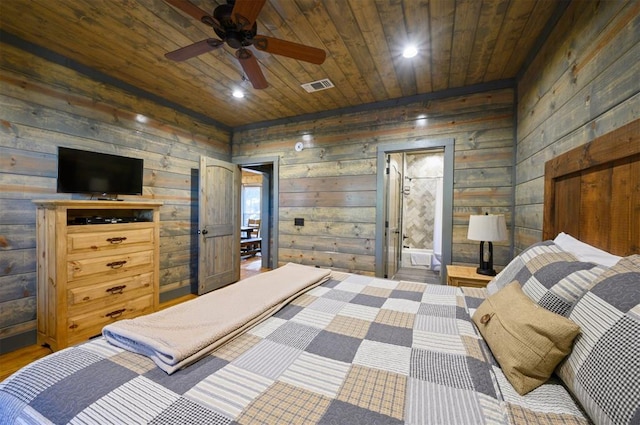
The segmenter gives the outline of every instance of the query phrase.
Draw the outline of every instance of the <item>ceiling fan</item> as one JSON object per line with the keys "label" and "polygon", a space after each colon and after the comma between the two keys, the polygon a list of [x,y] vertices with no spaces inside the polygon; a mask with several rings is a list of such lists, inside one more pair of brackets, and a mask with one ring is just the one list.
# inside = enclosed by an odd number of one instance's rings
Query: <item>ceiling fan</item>
{"label": "ceiling fan", "polygon": [[166,58],[176,61],[182,61],[219,48],[226,44],[236,50],[235,55],[239,61],[247,77],[255,89],[265,89],[268,84],[257,60],[248,47],[252,45],[258,50],[316,64],[322,64],[326,58],[326,54],[324,50],[300,44],[263,35],[257,35],[257,28],[256,19],[267,0],[227,0],[227,4],[217,6],[211,15],[187,0],[164,0],[165,2],[200,21],[212,27],[219,39],[211,38],[206,39],[165,54]]}

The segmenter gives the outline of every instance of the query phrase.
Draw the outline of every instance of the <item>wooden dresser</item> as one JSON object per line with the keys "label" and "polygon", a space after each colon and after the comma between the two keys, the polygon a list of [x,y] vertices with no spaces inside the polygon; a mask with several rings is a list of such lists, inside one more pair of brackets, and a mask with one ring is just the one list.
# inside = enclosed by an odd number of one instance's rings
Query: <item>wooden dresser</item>
{"label": "wooden dresser", "polygon": [[37,328],[38,344],[49,344],[53,350],[58,350],[100,334],[103,326],[120,319],[131,318],[157,310],[159,299],[159,209],[161,202],[43,200],[34,202],[37,206]]}

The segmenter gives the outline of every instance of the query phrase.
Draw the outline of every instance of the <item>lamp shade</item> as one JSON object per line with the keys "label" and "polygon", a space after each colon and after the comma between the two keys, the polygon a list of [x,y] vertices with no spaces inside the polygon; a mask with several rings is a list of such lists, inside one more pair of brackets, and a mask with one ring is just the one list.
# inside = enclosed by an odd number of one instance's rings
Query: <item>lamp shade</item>
{"label": "lamp shade", "polygon": [[478,241],[501,241],[507,239],[507,234],[506,223],[504,215],[470,215],[467,239]]}

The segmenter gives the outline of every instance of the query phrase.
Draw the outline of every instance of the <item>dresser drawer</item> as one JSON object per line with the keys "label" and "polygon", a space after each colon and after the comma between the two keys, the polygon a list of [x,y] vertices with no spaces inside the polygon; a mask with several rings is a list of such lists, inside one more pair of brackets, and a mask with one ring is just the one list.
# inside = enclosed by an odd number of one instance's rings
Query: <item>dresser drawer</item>
{"label": "dresser drawer", "polygon": [[450,278],[448,282],[449,286],[465,287],[469,287],[482,288],[486,287],[489,281],[487,280],[480,280],[468,278]]}
{"label": "dresser drawer", "polygon": [[109,279],[104,282],[80,286],[69,289],[68,294],[68,301],[69,315],[72,311],[80,309],[86,306],[98,304],[104,306],[134,298],[153,291],[153,282],[154,272],[149,272],[120,279]]}
{"label": "dresser drawer", "polygon": [[151,227],[144,227],[133,229],[122,228],[122,225],[113,226],[105,225],[112,228],[99,231],[87,231],[85,230],[101,226],[96,225],[89,228],[85,226],[81,227],[81,232],[68,233],[67,238],[67,253],[72,254],[94,252],[98,252],[111,253],[120,250],[127,250],[132,247],[139,247],[140,249],[151,248],[154,242],[154,229]]}
{"label": "dresser drawer", "polygon": [[70,316],[67,321],[68,340],[70,345],[87,339],[93,336],[101,334],[103,327],[118,320],[124,319],[128,319],[153,312],[153,294],[147,295],[103,308],[90,311],[83,314]]}
{"label": "dresser drawer", "polygon": [[152,268],[154,264],[154,250],[136,252],[119,255],[110,255],[102,257],[88,258],[79,259],[67,262],[67,281],[70,282],[80,279],[103,276],[108,277],[118,277],[119,274],[123,274],[130,271],[142,271],[146,268]]}

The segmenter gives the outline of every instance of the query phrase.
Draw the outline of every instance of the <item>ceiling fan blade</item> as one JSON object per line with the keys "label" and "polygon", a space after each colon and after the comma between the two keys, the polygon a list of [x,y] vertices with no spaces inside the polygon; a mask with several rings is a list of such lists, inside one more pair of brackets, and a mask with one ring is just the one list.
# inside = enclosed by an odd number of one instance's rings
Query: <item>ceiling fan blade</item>
{"label": "ceiling fan blade", "polygon": [[264,75],[261,70],[260,66],[254,55],[248,50],[244,48],[236,50],[235,54],[239,61],[246,75],[251,82],[253,87],[256,89],[264,89],[268,87],[268,84]]}
{"label": "ceiling fan blade", "polygon": [[267,0],[236,0],[232,12],[232,16],[236,23],[245,29],[250,29],[255,22],[266,1]]}
{"label": "ceiling fan blade", "polygon": [[259,50],[300,60],[316,64],[322,64],[326,58],[326,53],[324,50],[300,44],[266,36],[261,35],[254,38],[253,45]]}
{"label": "ceiling fan blade", "polygon": [[215,29],[221,30],[223,28],[219,22],[212,16],[197,6],[186,0],[163,0],[167,3],[182,11],[188,15],[207,25],[211,26]]}
{"label": "ceiling fan blade", "polygon": [[224,42],[220,40],[209,38],[165,54],[165,58],[176,61],[182,61],[216,49],[222,46]]}
{"label": "ceiling fan blade", "polygon": [[209,14],[197,6],[186,0],[164,0],[165,2],[191,16],[199,21],[202,21],[202,18],[206,16],[210,16]]}

